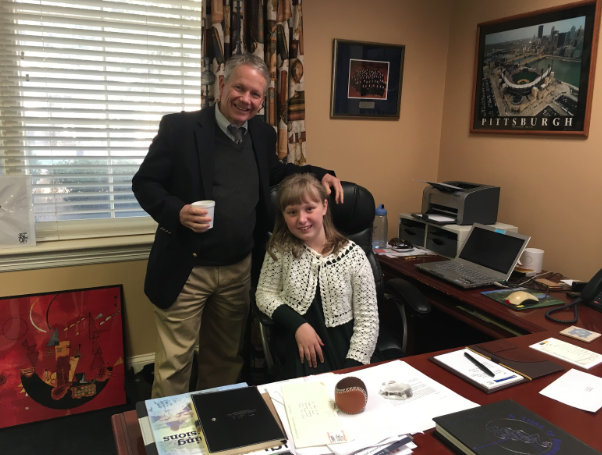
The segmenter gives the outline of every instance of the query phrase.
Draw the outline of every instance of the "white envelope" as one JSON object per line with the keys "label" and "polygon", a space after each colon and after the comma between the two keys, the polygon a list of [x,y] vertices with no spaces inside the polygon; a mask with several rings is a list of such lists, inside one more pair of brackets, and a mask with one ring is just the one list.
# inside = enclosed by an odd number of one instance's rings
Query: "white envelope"
{"label": "white envelope", "polygon": [[31,190],[31,182],[29,176],[0,176],[0,248],[4,248],[28,246],[35,246],[36,242]]}
{"label": "white envelope", "polygon": [[289,425],[293,438],[294,444],[297,449],[309,447],[322,446],[329,444],[348,442],[353,439],[342,425],[324,384],[320,382],[293,383],[282,384],[281,389]]}

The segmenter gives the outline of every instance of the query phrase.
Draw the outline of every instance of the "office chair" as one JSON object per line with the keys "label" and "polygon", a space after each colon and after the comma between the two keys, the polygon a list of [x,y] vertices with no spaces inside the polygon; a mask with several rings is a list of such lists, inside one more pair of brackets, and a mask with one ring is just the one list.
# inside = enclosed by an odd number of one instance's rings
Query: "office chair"
{"label": "office chair", "polygon": [[[409,336],[411,329],[409,322],[414,318],[422,318],[430,312],[430,305],[418,289],[408,282],[399,278],[394,278],[384,282],[382,270],[372,250],[372,228],[375,217],[375,203],[372,194],[365,188],[350,182],[341,182],[344,193],[344,203],[338,205],[334,200],[334,191],[331,195],[329,203],[335,227],[364,250],[371,265],[374,274],[380,321],[379,334],[377,348],[385,360],[392,360],[412,354],[413,343]],[[278,324],[260,311],[256,306],[253,295],[253,310],[259,321],[260,334],[268,375],[272,377],[276,376],[279,363],[284,354],[279,348],[284,344],[279,342]],[[276,211],[277,185],[270,189],[272,203]],[[269,225],[274,226],[275,219],[271,219]]]}

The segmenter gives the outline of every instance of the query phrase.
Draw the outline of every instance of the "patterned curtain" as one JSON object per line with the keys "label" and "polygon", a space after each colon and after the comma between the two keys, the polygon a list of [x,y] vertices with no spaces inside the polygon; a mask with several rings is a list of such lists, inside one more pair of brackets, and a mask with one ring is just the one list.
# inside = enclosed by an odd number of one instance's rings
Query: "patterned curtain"
{"label": "patterned curtain", "polygon": [[306,139],[305,124],[304,68],[302,0],[203,0],[203,45],[202,106],[207,107],[219,101],[219,80],[223,77],[224,63],[231,55],[250,52],[264,59],[270,71],[271,78],[265,104],[258,115],[275,128],[278,135],[277,154],[282,161],[305,165],[306,159],[305,143]]}

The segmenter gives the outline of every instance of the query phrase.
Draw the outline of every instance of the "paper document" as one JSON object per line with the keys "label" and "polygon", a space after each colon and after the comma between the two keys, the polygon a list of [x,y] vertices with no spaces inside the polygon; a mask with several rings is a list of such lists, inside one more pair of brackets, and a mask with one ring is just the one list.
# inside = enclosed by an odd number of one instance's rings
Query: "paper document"
{"label": "paper document", "polygon": [[416,257],[421,256],[436,255],[429,250],[422,248],[416,247],[405,250],[399,250],[392,248],[389,247],[385,248],[377,248],[372,250],[376,254],[382,255],[393,258],[398,257]]}
{"label": "paper document", "polygon": [[[403,361],[399,360],[342,375],[333,375],[323,380],[332,399],[334,399],[335,384],[346,376],[354,376],[360,378],[366,386],[369,398],[365,409],[360,414],[350,415],[339,413],[339,417],[347,429],[356,437],[352,442],[333,445],[329,445],[329,450],[338,455],[346,455],[359,450],[365,447],[379,445],[388,438],[421,432],[435,427],[433,417],[479,406],[430,378]],[[394,400],[383,397],[379,392],[384,382],[393,380],[409,384],[412,388],[413,396],[405,400]]]}
{"label": "paper document", "polygon": [[457,218],[452,217],[443,215],[429,214],[424,214],[416,213],[411,216],[422,219],[426,221],[431,221],[441,223],[456,223],[457,219]]}
{"label": "paper document", "polygon": [[[262,385],[258,387],[262,392],[268,392],[279,416],[288,438],[287,446],[292,454],[301,455],[330,455],[333,453],[325,446],[310,447],[299,449],[295,446],[285,408],[281,390],[282,385],[287,384],[292,384],[310,382],[316,381],[315,376],[309,376]],[[320,375],[320,379],[333,375],[333,373],[327,373]]]}
{"label": "paper document", "polygon": [[451,217],[442,215],[429,214],[426,216],[422,215],[422,218],[428,221],[442,222],[451,223],[456,221],[456,218]]}
{"label": "paper document", "polygon": [[539,392],[543,395],[573,407],[595,413],[602,407],[602,378],[578,370],[572,369],[558,379]]}
{"label": "paper document", "polygon": [[424,180],[414,179],[415,181],[427,183],[436,188],[450,190],[455,190],[464,191],[463,188],[445,183],[441,182],[433,182]]}
{"label": "paper document", "polygon": [[416,444],[412,442],[412,438],[409,436],[407,436],[393,443],[389,443],[372,447],[368,447],[362,450],[357,451],[352,455],[399,455],[405,453],[412,453],[412,449],[417,448]]}
{"label": "paper document", "polygon": [[334,401],[331,400],[324,384],[320,382],[309,382],[305,383],[282,384],[281,389],[287,416],[296,449],[301,448],[346,442],[350,440],[346,431],[344,431],[336,410],[334,408]]}
{"label": "paper document", "polygon": [[0,248],[27,246],[35,246],[36,244],[34,217],[32,202],[31,183],[29,176],[0,176]]}
{"label": "paper document", "polygon": [[552,337],[530,346],[532,348],[583,368],[588,369],[598,364],[602,363],[602,355],[597,353],[563,341],[556,339]]}
{"label": "paper document", "polygon": [[[518,382],[522,380],[522,376],[490,360],[467,349],[460,349],[460,350],[437,356],[435,358],[459,373],[464,376],[491,390],[514,382]],[[485,373],[476,366],[464,355],[466,353],[473,356],[478,361],[496,375],[491,377]]]}

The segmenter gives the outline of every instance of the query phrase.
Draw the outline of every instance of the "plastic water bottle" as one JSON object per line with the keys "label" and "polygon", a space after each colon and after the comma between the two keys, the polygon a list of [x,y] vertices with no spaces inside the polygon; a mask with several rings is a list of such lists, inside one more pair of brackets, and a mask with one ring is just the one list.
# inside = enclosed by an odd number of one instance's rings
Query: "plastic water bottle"
{"label": "plastic water bottle", "polygon": [[372,243],[372,248],[386,248],[387,244],[387,236],[388,226],[387,215],[387,211],[384,207],[384,204],[380,204],[375,210],[375,219],[373,224]]}

